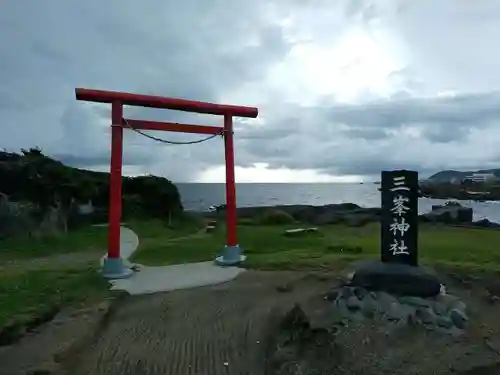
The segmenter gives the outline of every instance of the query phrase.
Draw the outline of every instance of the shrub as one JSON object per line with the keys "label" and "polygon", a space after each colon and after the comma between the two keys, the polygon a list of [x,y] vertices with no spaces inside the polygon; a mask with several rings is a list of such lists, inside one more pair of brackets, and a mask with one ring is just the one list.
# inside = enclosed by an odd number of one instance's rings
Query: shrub
{"label": "shrub", "polygon": [[257,220],[259,224],[266,225],[283,225],[295,223],[297,221],[290,214],[284,211],[276,209],[271,209],[264,212]]}
{"label": "shrub", "polygon": [[[66,165],[45,155],[36,147],[18,153],[0,152],[0,191],[8,202],[3,204],[0,214],[0,222],[5,236],[12,232],[13,225],[17,232],[27,232],[22,229],[21,221],[25,222],[26,213],[22,215],[14,214],[11,209],[16,202],[28,202],[33,208],[28,216],[37,224],[51,222],[55,222],[54,209],[58,214],[58,221],[62,222],[65,231],[69,225],[72,229],[92,220],[93,214],[81,219],[75,207],[82,203],[91,203],[99,217],[106,218],[109,202],[109,173],[97,172],[74,168]],[[167,219],[181,214],[183,210],[179,193],[176,186],[168,179],[154,176],[140,176],[131,178],[123,176],[123,217],[151,217]]]}

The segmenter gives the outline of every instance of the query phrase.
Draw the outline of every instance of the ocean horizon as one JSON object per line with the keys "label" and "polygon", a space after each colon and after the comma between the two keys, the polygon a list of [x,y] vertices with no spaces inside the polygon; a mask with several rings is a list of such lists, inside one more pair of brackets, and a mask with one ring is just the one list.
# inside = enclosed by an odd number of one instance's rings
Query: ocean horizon
{"label": "ocean horizon", "polygon": [[[330,204],[353,203],[363,207],[380,207],[380,194],[378,190],[379,184],[371,182],[362,184],[358,183],[236,183],[237,206],[241,207],[285,205],[311,205],[318,206]],[[184,208],[190,211],[203,211],[214,205],[225,203],[225,183],[175,183],[179,190]],[[471,201],[460,201],[461,205],[473,208],[474,214],[474,220],[486,219],[496,222],[500,222],[500,202],[492,201],[481,202]],[[432,205],[444,204],[447,200],[439,199],[419,198],[419,213],[429,212]]]}

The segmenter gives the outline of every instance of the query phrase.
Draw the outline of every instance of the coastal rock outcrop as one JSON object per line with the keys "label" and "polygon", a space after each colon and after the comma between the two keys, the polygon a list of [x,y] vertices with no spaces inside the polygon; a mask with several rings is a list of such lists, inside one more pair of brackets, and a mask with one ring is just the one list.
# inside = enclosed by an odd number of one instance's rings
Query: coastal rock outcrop
{"label": "coastal rock outcrop", "polygon": [[[373,222],[379,222],[381,217],[381,209],[377,207],[369,208],[359,206],[353,203],[341,203],[320,206],[304,205],[288,205],[245,207],[241,207],[237,209],[238,217],[247,220],[255,220],[255,224],[264,224],[268,222],[276,224],[285,224],[293,221],[310,224],[316,226],[332,224],[342,224],[354,227],[360,227]],[[474,222],[473,219],[473,209],[469,207],[465,207],[456,202],[452,202],[444,205],[433,205],[430,212],[419,215],[420,221],[429,223],[455,225],[485,228],[500,228],[500,224],[484,219]],[[224,214],[224,209],[217,211],[208,212],[204,214],[209,217],[216,217]]]}
{"label": "coastal rock outcrop", "polygon": [[249,218],[262,217],[265,212],[274,212],[279,211],[285,213],[300,222],[310,223],[314,225],[339,224],[342,223],[351,226],[361,226],[371,222],[376,222],[380,220],[381,208],[364,208],[352,203],[342,203],[340,204],[333,204],[321,206],[301,205],[259,206],[261,207],[246,207],[238,208],[238,216],[241,218]]}
{"label": "coastal rock outcrop", "polygon": [[419,216],[424,221],[454,224],[472,223],[473,219],[473,209],[468,207],[464,207],[456,203],[451,205],[437,206],[432,206],[431,212]]}

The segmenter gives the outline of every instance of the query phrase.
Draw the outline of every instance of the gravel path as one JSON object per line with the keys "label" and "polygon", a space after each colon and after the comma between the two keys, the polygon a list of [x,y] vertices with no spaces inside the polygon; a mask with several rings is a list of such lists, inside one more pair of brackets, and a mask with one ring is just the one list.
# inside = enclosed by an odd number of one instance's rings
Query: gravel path
{"label": "gravel path", "polygon": [[167,293],[127,298],[119,307],[100,337],[68,365],[68,373],[75,375],[122,375],[163,374],[182,375],[265,374],[266,331],[269,327],[269,317],[275,310],[288,309],[298,300],[316,295],[330,285],[326,278],[288,272],[264,272],[250,271],[241,275],[234,281],[221,285]]}

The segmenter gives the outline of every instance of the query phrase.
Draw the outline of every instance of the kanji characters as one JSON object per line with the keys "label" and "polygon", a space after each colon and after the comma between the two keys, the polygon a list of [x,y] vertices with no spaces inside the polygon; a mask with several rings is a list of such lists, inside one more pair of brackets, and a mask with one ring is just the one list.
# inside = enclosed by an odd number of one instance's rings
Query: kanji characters
{"label": "kanji characters", "polygon": [[396,236],[399,232],[399,235],[403,236],[410,227],[409,223],[407,223],[404,217],[400,218],[401,219],[395,218],[393,219],[393,223],[390,224],[390,226],[389,230],[392,232],[393,236]]}
{"label": "kanji characters", "polygon": [[390,244],[389,250],[391,251],[393,255],[403,255],[401,254],[409,255],[408,248],[405,244],[404,240],[398,241],[395,239],[394,239],[392,244]]}
{"label": "kanji characters", "polygon": [[393,200],[393,206],[390,210],[398,216],[404,215],[410,208],[404,204],[408,202],[409,202],[409,198],[405,197],[401,195],[397,195]]}
{"label": "kanji characters", "polygon": [[401,176],[399,177],[394,177],[393,182],[394,187],[389,190],[391,191],[409,191],[410,189],[409,187],[405,186],[405,176]]}

